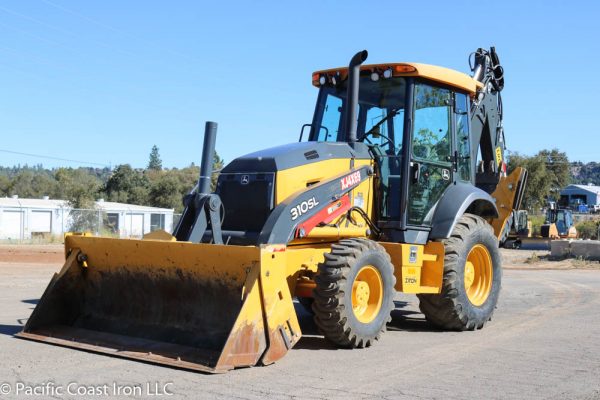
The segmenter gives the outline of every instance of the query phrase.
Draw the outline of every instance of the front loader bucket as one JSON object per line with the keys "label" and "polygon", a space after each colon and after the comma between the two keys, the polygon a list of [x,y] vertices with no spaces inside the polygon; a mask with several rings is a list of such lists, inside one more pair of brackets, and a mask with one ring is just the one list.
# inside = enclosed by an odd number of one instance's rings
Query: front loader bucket
{"label": "front loader bucket", "polygon": [[299,339],[301,335],[285,274],[285,252],[275,247],[229,246],[153,240],[129,240],[74,236],[68,236],[65,242],[67,260],[61,271],[54,276],[23,330],[18,337],[139,360],[206,372],[223,372],[233,368],[271,363],[282,357]]}

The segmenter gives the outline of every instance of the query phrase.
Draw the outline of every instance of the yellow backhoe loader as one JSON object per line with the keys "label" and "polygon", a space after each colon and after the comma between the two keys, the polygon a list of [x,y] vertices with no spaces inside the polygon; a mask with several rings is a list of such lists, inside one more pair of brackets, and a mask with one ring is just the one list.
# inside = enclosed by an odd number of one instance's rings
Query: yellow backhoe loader
{"label": "yellow backhoe loader", "polygon": [[411,63],[363,64],[368,54],[362,50],[351,59],[348,67],[316,71],[311,81],[319,90],[312,123],[304,126],[298,142],[252,153],[233,160],[220,172],[214,193],[209,187],[217,124],[207,122],[199,183],[184,200],[185,210],[172,235],[165,232],[150,233],[142,241],[72,235],[65,238],[65,266],[54,276],[19,337],[96,352],[201,371],[222,372],[238,367],[270,364],[284,356],[302,337],[293,298],[310,307],[325,338],[340,347],[361,348],[373,345],[387,328],[396,291],[417,294],[423,314],[434,326],[457,331],[480,329],[490,320],[500,293],[502,270],[498,247],[525,185],[526,172],[520,168],[506,176],[500,93],[504,85],[503,71],[493,47],[473,52],[472,76],[441,67]]}

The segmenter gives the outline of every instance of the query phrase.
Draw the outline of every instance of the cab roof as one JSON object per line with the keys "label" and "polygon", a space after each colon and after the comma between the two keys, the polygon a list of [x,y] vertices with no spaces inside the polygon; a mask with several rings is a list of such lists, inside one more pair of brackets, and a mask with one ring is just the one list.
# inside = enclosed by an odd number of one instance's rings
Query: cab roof
{"label": "cab roof", "polygon": [[[406,76],[421,77],[463,90],[471,94],[475,93],[478,87],[482,87],[482,83],[477,81],[467,74],[443,67],[426,64],[416,63],[387,63],[385,64],[377,64],[361,65],[360,70],[362,71],[377,72],[381,74],[386,70],[391,69],[393,76]],[[319,80],[320,76],[324,75],[331,76],[339,74],[341,79],[346,79],[348,72],[348,67],[343,67],[317,71],[313,75],[312,81],[314,86],[320,86]]]}

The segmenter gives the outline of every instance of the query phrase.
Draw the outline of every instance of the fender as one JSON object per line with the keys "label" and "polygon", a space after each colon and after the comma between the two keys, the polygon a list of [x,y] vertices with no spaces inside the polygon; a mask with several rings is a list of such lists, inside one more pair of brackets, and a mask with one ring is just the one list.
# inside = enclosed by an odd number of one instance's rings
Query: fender
{"label": "fender", "polygon": [[455,226],[457,221],[466,211],[484,217],[498,217],[498,212],[494,198],[484,191],[470,184],[458,182],[454,185],[450,186],[438,203],[432,221],[432,228],[430,232],[429,239],[444,239],[450,237],[451,233]]}

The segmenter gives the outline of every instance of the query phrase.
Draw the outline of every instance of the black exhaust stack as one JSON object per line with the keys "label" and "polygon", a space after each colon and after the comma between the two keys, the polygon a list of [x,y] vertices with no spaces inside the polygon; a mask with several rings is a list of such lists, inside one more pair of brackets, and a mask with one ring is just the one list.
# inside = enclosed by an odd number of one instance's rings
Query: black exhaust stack
{"label": "black exhaust stack", "polygon": [[207,194],[211,193],[210,188],[214,157],[216,141],[217,127],[217,122],[207,121],[205,125],[204,141],[200,171],[200,176],[198,182],[198,193],[203,194]]}
{"label": "black exhaust stack", "polygon": [[357,124],[356,115],[358,106],[359,88],[360,66],[368,57],[368,52],[364,50],[355,54],[349,63],[348,72],[347,101],[347,109],[345,125],[347,128],[347,141],[351,143],[357,141]]}
{"label": "black exhaust stack", "polygon": [[200,175],[198,180],[197,191],[189,194],[184,197],[183,201],[185,208],[173,234],[178,241],[189,241],[195,243],[199,243],[205,240],[204,236],[210,228],[210,243],[223,244],[221,226],[221,208],[222,204],[219,196],[211,192],[210,188],[213,169],[213,163],[215,151],[217,128],[217,122],[206,121],[205,130],[200,171]]}

